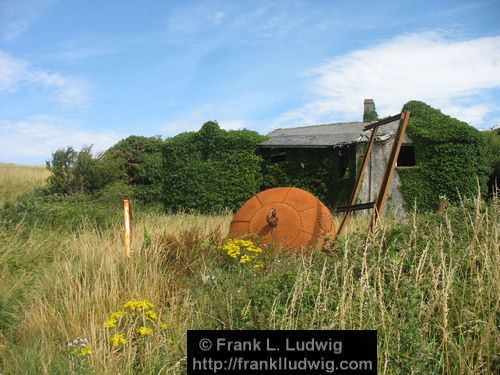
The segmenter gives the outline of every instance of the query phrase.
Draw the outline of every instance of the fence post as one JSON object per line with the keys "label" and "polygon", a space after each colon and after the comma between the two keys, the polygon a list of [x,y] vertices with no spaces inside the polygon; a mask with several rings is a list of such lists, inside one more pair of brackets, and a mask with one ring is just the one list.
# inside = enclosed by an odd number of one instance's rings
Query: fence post
{"label": "fence post", "polygon": [[438,212],[441,213],[445,212],[446,210],[447,205],[446,204],[446,200],[440,198],[439,203]]}
{"label": "fence post", "polygon": [[127,198],[123,200],[124,214],[124,237],[125,251],[125,255],[130,258],[131,256],[131,237],[132,239],[131,230],[131,213],[130,202]]}

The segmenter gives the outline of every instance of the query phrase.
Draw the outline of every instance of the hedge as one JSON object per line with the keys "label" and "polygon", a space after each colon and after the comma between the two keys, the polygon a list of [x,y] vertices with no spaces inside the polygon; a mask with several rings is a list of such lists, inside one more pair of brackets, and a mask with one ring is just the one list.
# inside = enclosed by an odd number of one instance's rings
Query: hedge
{"label": "hedge", "polygon": [[266,138],[253,131],[246,130],[230,131],[221,130],[216,121],[210,121],[205,123],[198,132],[185,132],[167,140],[163,148],[164,164],[164,205],[169,210],[193,210],[204,213],[217,212],[226,209],[236,210],[253,195],[258,192],[262,182],[262,176],[260,172],[262,159],[256,152],[257,144]]}
{"label": "hedge", "polygon": [[437,209],[440,197],[444,196],[452,203],[458,202],[461,196],[471,196],[477,194],[478,178],[481,189],[485,188],[487,175],[482,138],[480,132],[466,123],[446,115],[422,102],[416,101],[411,101],[404,105],[403,110],[411,110],[411,117],[409,121],[407,133],[414,143],[416,167],[398,167],[398,173],[401,179],[403,195],[408,209],[412,210],[416,202],[419,210],[424,211]]}
{"label": "hedge", "polygon": [[130,136],[120,141],[105,152],[105,157],[116,161],[120,164],[122,171],[122,177],[132,188],[134,198],[146,203],[161,202],[162,198],[163,163],[162,152],[163,140],[159,137]]}

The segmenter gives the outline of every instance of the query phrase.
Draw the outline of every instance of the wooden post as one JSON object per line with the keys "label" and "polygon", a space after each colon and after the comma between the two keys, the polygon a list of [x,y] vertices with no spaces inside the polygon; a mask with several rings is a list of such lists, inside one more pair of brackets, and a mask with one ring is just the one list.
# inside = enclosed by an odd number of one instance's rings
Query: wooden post
{"label": "wooden post", "polygon": [[124,214],[124,237],[125,251],[125,255],[130,258],[131,256],[131,237],[132,239],[131,230],[131,215],[130,202],[127,198],[123,200]]}
{"label": "wooden post", "polygon": [[441,213],[445,212],[446,210],[446,200],[440,198],[439,203],[438,212]]}

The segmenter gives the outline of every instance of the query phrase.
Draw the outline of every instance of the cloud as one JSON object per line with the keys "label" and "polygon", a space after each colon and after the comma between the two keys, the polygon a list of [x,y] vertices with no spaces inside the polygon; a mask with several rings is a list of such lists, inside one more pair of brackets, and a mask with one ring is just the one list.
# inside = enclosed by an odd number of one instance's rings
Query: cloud
{"label": "cloud", "polygon": [[412,99],[424,101],[440,109],[444,112],[477,126],[482,124],[490,113],[497,109],[488,95],[488,90],[500,89],[500,36],[488,37],[470,40],[450,40],[444,33],[430,32],[404,35],[383,43],[335,58],[309,72],[309,89],[313,98],[302,107],[291,110],[283,114],[274,122],[273,126],[352,120],[361,120],[363,110],[362,103],[364,98],[374,98],[379,115],[390,115],[400,111],[404,103]]}
{"label": "cloud", "polygon": [[17,91],[19,85],[25,78],[28,74],[28,64],[23,60],[14,58],[0,51],[0,91],[5,91],[12,92]]}
{"label": "cloud", "polygon": [[0,160],[4,162],[42,163],[49,159],[53,151],[71,146],[78,150],[85,145],[94,145],[93,149],[95,152],[104,151],[123,137],[112,131],[93,131],[86,128],[77,123],[49,116],[33,116],[25,120],[15,121],[0,120]]}
{"label": "cloud", "polygon": [[37,86],[43,88],[48,88],[53,91],[55,100],[65,106],[79,108],[86,107],[90,101],[90,85],[84,80],[57,73],[52,73],[45,70],[35,69],[25,60],[13,57],[5,53],[0,51],[0,92],[3,91],[11,93],[15,92],[27,86]]}
{"label": "cloud", "polygon": [[54,4],[54,0],[14,0],[12,1],[4,0],[0,2],[0,40],[7,42],[11,41],[19,37],[23,34],[38,20],[45,10]]}

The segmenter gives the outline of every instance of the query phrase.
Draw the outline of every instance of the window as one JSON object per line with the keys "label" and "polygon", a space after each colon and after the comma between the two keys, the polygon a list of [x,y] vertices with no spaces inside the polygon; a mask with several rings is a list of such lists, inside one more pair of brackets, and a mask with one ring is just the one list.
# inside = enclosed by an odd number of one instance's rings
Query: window
{"label": "window", "polygon": [[402,145],[400,151],[397,162],[397,166],[415,166],[416,164],[415,157],[415,153],[414,146],[412,145]]}
{"label": "window", "polygon": [[272,152],[269,157],[269,161],[272,163],[277,163],[282,162],[286,160],[286,153],[284,152]]}

